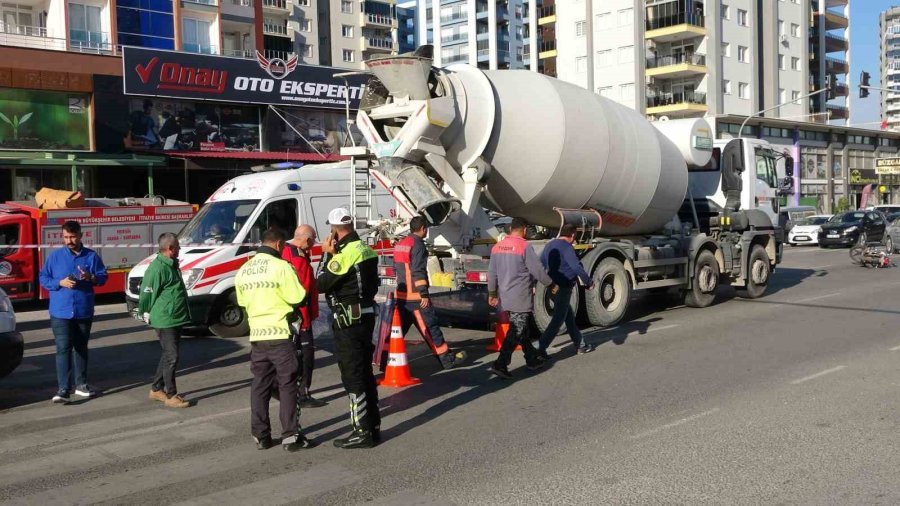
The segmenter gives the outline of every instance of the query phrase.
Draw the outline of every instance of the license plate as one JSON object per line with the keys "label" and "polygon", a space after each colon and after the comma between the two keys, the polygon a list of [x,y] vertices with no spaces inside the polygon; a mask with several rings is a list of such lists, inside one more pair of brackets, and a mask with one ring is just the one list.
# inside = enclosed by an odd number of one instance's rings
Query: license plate
{"label": "license plate", "polygon": [[839,235],[837,234],[829,234],[828,233],[827,238],[833,238],[831,239],[839,238]]}
{"label": "license plate", "polygon": [[803,236],[798,236],[793,239],[798,242],[803,242],[810,241],[810,238]]}

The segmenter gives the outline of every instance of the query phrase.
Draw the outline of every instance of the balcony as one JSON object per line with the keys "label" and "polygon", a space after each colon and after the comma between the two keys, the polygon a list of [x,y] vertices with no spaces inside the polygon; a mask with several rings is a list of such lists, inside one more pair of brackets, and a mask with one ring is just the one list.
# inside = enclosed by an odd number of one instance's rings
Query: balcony
{"label": "balcony", "polygon": [[66,51],[66,39],[62,37],[50,36],[56,34],[50,34],[46,28],[41,27],[10,24],[0,21],[0,45],[4,45],[29,48]]}
{"label": "balcony", "polygon": [[385,28],[397,28],[398,22],[396,18],[394,17],[377,14],[366,13],[362,13],[362,26],[366,27]]}
{"label": "balcony", "polygon": [[442,55],[442,64],[446,65],[449,64],[459,62],[467,62],[469,57],[468,58],[468,54],[456,54],[443,57]]}
{"label": "balcony", "polygon": [[293,53],[287,51],[279,50],[265,50],[264,53],[265,58],[270,59],[268,60],[275,59],[280,59],[284,61],[288,61],[293,55]]}
{"label": "balcony", "polygon": [[[182,6],[185,8],[190,9],[195,8],[193,9],[199,8],[204,11],[209,11],[208,7],[218,7],[218,0],[181,0]],[[216,9],[211,9],[214,11]]]}
{"label": "balcony", "polygon": [[659,15],[651,15],[651,11],[656,12],[652,7],[648,7],[648,18],[646,22],[645,38],[661,43],[675,42],[706,35],[705,22],[705,16],[691,12],[679,12],[673,13],[663,12]]}
{"label": "balcony", "polygon": [[835,92],[836,96],[845,96],[843,97],[849,96],[850,92],[850,91],[849,87],[845,84],[837,84],[835,87]]}
{"label": "balcony", "polygon": [[826,109],[830,114],[830,119],[834,120],[837,119],[849,119],[849,108],[845,106],[833,104],[826,104]]}
{"label": "balcony", "polygon": [[263,11],[268,11],[282,13],[290,13],[290,6],[287,0],[262,0],[263,6]]}
{"label": "balcony", "polygon": [[826,31],[842,29],[847,29],[849,26],[849,19],[841,13],[826,10],[824,15],[825,21],[825,27]]}
{"label": "balcony", "polygon": [[849,50],[849,41],[847,38],[829,33],[825,33],[825,47],[826,53],[839,52],[845,52]]}
{"label": "balcony", "polygon": [[183,51],[189,53],[215,55],[219,54],[217,46],[213,45],[206,45],[194,43],[189,43],[185,42],[183,45]]}
{"label": "balcony", "polygon": [[71,51],[88,53],[105,54],[112,54],[115,50],[110,41],[111,39],[110,34],[105,32],[95,32],[70,29],[69,46]]}
{"label": "balcony", "polygon": [[230,49],[223,51],[223,55],[226,56],[241,58],[253,59],[256,57],[254,49]]}
{"label": "balcony", "polygon": [[702,114],[707,112],[708,108],[706,104],[706,93],[698,92],[679,92],[675,93],[650,90],[648,94],[646,114],[651,115],[663,115],[681,117],[698,114]]}
{"label": "balcony", "polygon": [[286,37],[292,36],[289,34],[286,22],[280,23],[267,23],[263,22],[263,33],[267,35]]}
{"label": "balcony", "polygon": [[[466,22],[468,19],[468,12],[458,12],[448,15],[441,15],[440,20],[441,24],[450,23]],[[498,13],[498,18],[500,17]]]}
{"label": "balcony", "polygon": [[557,56],[556,40],[550,40],[548,41],[541,41],[539,48],[539,59],[553,58]]}
{"label": "balcony", "polygon": [[238,6],[241,7],[251,7],[251,9],[254,5],[254,1],[252,0],[230,0],[232,5]]}
{"label": "balcony", "polygon": [[826,0],[826,9],[830,9],[836,7],[842,7],[848,5],[849,1],[850,0]]}
{"label": "balcony", "polygon": [[382,52],[390,52],[394,50],[395,46],[393,40],[389,38],[371,37],[363,37],[361,40],[361,50],[365,51]]}
{"label": "balcony", "polygon": [[832,74],[847,74],[849,71],[849,63],[845,60],[840,58],[830,57],[826,57],[826,72]]}
{"label": "balcony", "polygon": [[441,36],[441,45],[451,45],[459,43],[463,43],[468,41],[468,33],[454,33],[448,36]]}
{"label": "balcony", "polygon": [[707,73],[706,60],[705,55],[699,54],[687,54],[682,53],[678,54],[665,56],[657,56],[654,58],[648,58],[646,62],[646,75],[649,77],[670,79],[690,77],[704,75]]}

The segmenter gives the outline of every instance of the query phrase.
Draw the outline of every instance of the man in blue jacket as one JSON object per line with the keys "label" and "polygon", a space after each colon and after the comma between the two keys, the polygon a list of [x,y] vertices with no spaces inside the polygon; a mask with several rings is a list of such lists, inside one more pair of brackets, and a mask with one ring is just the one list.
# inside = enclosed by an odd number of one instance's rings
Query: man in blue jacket
{"label": "man in blue jacket", "polygon": [[538,355],[545,360],[550,358],[546,351],[558,333],[563,321],[566,325],[568,333],[578,353],[581,354],[590,352],[594,349],[585,342],[575,320],[575,312],[570,305],[570,298],[579,278],[589,290],[594,285],[591,277],[584,269],[573,247],[575,240],[576,228],[569,223],[560,228],[559,237],[549,242],[545,247],[541,256],[541,261],[553,281],[560,289],[553,295],[554,311],[550,322],[539,341]]}
{"label": "man in blue jacket", "polygon": [[54,403],[68,403],[73,387],[72,375],[74,366],[74,395],[87,399],[93,395],[87,383],[88,343],[94,312],[94,286],[102,286],[107,280],[107,269],[96,252],[83,246],[81,241],[82,235],[80,224],[74,221],[66,221],[62,227],[62,236],[65,247],[52,251],[45,260],[39,276],[41,286],[50,293],[49,311],[52,331],[56,342],[56,364],[58,384],[58,392],[52,399]]}

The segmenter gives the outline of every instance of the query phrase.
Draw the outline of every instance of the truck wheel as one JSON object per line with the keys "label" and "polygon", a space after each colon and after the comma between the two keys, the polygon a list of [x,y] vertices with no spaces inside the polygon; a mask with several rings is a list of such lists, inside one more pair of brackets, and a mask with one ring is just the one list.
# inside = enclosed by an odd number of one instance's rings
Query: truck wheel
{"label": "truck wheel", "polygon": [[692,287],[684,292],[684,302],[687,307],[701,308],[710,306],[714,302],[718,285],[719,275],[719,266],[712,252],[705,250],[700,252],[695,263],[695,269]]}
{"label": "truck wheel", "polygon": [[631,296],[631,282],[622,262],[615,258],[610,257],[602,260],[597,266],[593,273],[594,289],[585,291],[585,305],[589,320],[592,325],[605,327],[615,325],[623,319],[627,310]]}
{"label": "truck wheel", "polygon": [[235,291],[231,291],[226,297],[222,298],[213,310],[212,318],[212,322],[209,327],[211,332],[217,336],[227,338],[243,337],[249,335],[249,323],[245,312],[237,303]]}
{"label": "truck wheel", "polygon": [[[553,315],[553,296],[548,288],[538,282],[535,290],[534,303],[534,319],[539,332],[543,333],[548,326]],[[580,299],[579,287],[577,285],[572,291],[570,299],[570,306],[575,312],[577,316]],[[567,327],[564,322],[556,335],[561,335],[567,333]]]}
{"label": "truck wheel", "polygon": [[755,299],[763,296],[766,290],[770,276],[771,268],[769,259],[765,250],[761,245],[757,244],[752,247],[748,261],[748,277],[746,287],[740,291],[741,295],[746,298]]}

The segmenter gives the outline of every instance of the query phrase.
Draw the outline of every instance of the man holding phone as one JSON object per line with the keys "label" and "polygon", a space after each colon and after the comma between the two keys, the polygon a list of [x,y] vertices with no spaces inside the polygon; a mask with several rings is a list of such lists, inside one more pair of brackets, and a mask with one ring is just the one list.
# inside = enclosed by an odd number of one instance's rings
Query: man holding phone
{"label": "man holding phone", "polygon": [[83,246],[81,225],[74,221],[66,221],[62,227],[63,248],[52,251],[45,260],[39,275],[41,286],[49,291],[50,301],[49,308],[51,327],[56,343],[56,364],[58,384],[58,393],[51,398],[54,403],[69,403],[74,381],[74,395],[83,398],[89,398],[95,395],[87,383],[88,344],[94,313],[94,286],[102,286],[107,280],[107,270],[97,252]]}

